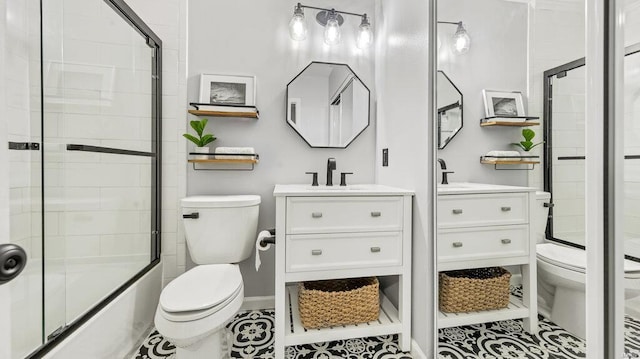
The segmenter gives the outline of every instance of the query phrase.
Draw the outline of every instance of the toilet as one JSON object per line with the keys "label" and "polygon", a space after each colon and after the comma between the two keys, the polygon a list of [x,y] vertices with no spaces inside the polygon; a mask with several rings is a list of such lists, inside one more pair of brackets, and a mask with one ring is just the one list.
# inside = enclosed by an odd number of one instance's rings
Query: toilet
{"label": "toilet", "polygon": [[[537,243],[536,247],[537,255],[538,307],[539,313],[569,332],[581,338],[585,338],[586,328],[586,305],[585,286],[586,276],[585,272],[587,259],[585,250],[550,242],[545,242],[545,232],[548,215],[548,208],[544,205],[550,201],[550,194],[545,192],[537,192],[536,205],[537,211],[534,215]],[[625,260],[624,264],[625,276],[625,299],[629,300],[640,295],[640,263]]]}
{"label": "toilet", "polygon": [[195,196],[182,199],[181,203],[186,240],[191,258],[197,266],[170,282],[162,291],[154,319],[156,328],[160,334],[176,346],[176,359],[223,358],[230,348],[225,325],[240,310],[244,297],[244,286],[238,263],[248,258],[251,254],[256,236],[259,210],[261,198],[255,195],[236,195],[234,196]]}

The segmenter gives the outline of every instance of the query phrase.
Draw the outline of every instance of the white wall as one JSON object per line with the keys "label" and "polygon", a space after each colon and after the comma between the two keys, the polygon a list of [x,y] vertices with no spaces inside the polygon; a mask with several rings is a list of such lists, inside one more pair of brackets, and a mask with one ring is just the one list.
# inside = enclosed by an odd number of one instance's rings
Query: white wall
{"label": "white wall", "polygon": [[[514,150],[508,143],[520,141],[520,128],[500,127],[481,128],[478,121],[484,116],[482,89],[512,91],[519,91],[523,93],[526,110],[527,90],[527,34],[528,28],[526,3],[500,0],[447,0],[438,2],[438,21],[462,21],[471,38],[471,46],[469,52],[462,55],[455,55],[451,50],[451,38],[456,30],[456,25],[438,24],[438,33],[441,43],[438,53],[439,60],[438,69],[443,71],[463,94],[464,127],[444,149],[438,151],[438,156],[445,160],[449,169],[456,172],[448,176],[450,182],[473,182],[518,185],[527,185],[527,171],[496,171],[492,165],[484,165],[480,163],[480,157],[491,150]],[[536,139],[542,141],[542,133],[538,132]]]}
{"label": "white wall", "polygon": [[[321,184],[325,181],[327,157],[334,157],[338,160],[333,183],[339,183],[339,172],[354,172],[350,179],[352,183],[372,183],[374,179],[375,139],[375,120],[372,116],[371,125],[346,149],[311,149],[285,121],[285,92],[287,83],[312,61],[347,63],[370,89],[375,89],[373,48],[362,52],[355,47],[355,36],[359,18],[346,17],[341,44],[334,48],[328,48],[322,41],[322,28],[314,21],[315,11],[305,10],[309,28],[307,40],[301,43],[293,42],[287,33],[295,2],[281,0],[273,1],[246,0],[228,1],[191,0],[189,4],[189,102],[198,100],[199,74],[205,73],[239,75],[255,75],[257,79],[257,106],[260,111],[260,120],[251,120],[224,118],[210,118],[208,129],[219,138],[211,146],[253,146],[260,155],[260,161],[253,172],[188,171],[188,191],[189,195],[204,194],[257,194],[261,196],[259,229],[273,228],[275,221],[275,204],[272,194],[274,185],[278,183],[312,183],[307,171],[318,171]],[[253,257],[242,263],[241,269],[245,283],[245,296],[271,295],[274,290],[274,251],[264,253],[262,267],[257,274],[253,266]],[[320,0],[307,4],[322,7],[335,7],[345,11],[374,15],[374,3],[369,0],[342,2]],[[179,146],[187,146],[186,141],[181,141]],[[185,162],[184,156],[179,160]]]}
{"label": "white wall", "polygon": [[[433,278],[432,213],[430,209],[433,198],[429,197],[428,189],[433,187],[432,171],[429,167],[429,160],[434,154],[432,123],[428,85],[429,78],[428,27],[429,21],[428,2],[416,0],[399,1],[391,0],[378,0],[376,14],[376,64],[377,114],[378,126],[376,147],[379,154],[383,148],[389,148],[389,167],[383,167],[376,163],[377,183],[391,185],[415,190],[413,209],[412,310],[412,335],[424,353],[433,353],[433,338],[434,324],[433,311],[435,294]],[[392,294],[393,283],[384,282],[390,287],[387,294]]]}

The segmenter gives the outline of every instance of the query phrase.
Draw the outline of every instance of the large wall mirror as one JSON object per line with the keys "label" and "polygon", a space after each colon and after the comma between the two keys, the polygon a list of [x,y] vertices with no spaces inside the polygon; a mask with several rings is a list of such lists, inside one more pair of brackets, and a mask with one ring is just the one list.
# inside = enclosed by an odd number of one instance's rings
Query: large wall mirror
{"label": "large wall mirror", "polygon": [[437,105],[438,137],[438,148],[443,149],[463,127],[463,95],[447,75],[442,71],[437,71]]}
{"label": "large wall mirror", "polygon": [[370,91],[347,64],[312,62],[287,85],[287,122],[311,147],[330,148],[345,148],[361,133],[368,127],[370,120]]}

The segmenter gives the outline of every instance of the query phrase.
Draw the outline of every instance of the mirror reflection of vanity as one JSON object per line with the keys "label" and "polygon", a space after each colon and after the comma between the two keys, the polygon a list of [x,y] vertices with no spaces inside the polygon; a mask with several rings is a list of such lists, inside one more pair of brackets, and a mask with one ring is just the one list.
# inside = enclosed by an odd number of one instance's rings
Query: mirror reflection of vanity
{"label": "mirror reflection of vanity", "polygon": [[463,95],[447,75],[442,71],[437,71],[437,106],[438,136],[438,148],[442,150],[463,127]]}
{"label": "mirror reflection of vanity", "polygon": [[370,120],[370,91],[347,64],[312,62],[287,85],[287,122],[311,147],[332,148],[345,148],[362,132],[368,127]]}

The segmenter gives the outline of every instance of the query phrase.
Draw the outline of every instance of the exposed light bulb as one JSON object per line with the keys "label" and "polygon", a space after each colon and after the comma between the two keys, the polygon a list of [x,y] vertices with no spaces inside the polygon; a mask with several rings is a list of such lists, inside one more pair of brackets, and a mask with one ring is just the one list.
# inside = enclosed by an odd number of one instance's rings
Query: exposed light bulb
{"label": "exposed light bulb", "polygon": [[453,50],[458,54],[463,54],[469,51],[471,39],[462,24],[462,22],[460,22],[455,33],[453,37]]}
{"label": "exposed light bulb", "polygon": [[299,2],[294,9],[294,14],[289,24],[289,31],[291,39],[298,41],[302,41],[306,39],[307,31],[307,25],[305,19],[303,10]]}
{"label": "exposed light bulb", "polygon": [[324,31],[324,42],[330,46],[339,44],[341,40],[341,34],[340,27],[339,23],[337,19],[337,14],[335,11],[331,11]]}
{"label": "exposed light bulb", "polygon": [[358,35],[356,45],[360,49],[365,49],[371,46],[373,39],[373,33],[371,29],[371,26],[369,22],[366,14],[363,15],[362,21],[359,27]]}

